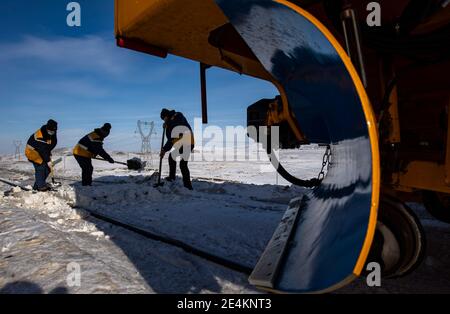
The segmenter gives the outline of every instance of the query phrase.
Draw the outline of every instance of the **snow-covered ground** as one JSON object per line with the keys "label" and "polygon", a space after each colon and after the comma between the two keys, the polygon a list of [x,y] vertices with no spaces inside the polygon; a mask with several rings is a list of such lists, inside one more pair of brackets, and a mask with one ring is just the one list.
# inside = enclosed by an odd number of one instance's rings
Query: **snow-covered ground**
{"label": "snow-covered ground", "polygon": [[[0,194],[0,292],[17,292],[122,293],[257,293],[248,283],[245,275],[222,267],[169,245],[149,239],[91,217],[86,210],[94,210],[150,231],[173,238],[207,252],[253,267],[281,219],[291,198],[301,195],[303,189],[291,186],[274,172],[263,152],[258,160],[245,160],[243,151],[237,151],[237,160],[213,161],[218,156],[204,151],[205,160],[190,162],[194,191],[184,189],[179,179],[158,189],[153,188],[155,169],[158,165],[157,156],[142,172],[130,172],[123,166],[94,161],[95,171],[94,187],[86,188],[79,185],[80,169],[67,150],[59,150],[54,159],[60,156],[64,159],[56,168],[56,176],[63,184],[57,191],[46,193],[34,193],[13,189],[7,197]],[[403,279],[385,281],[380,289],[368,288],[361,279],[340,292],[450,292],[450,227],[434,220],[419,206],[413,205],[420,216],[429,236],[429,256],[418,271]],[[286,168],[303,178],[315,177],[322,166],[323,148],[307,147],[298,151],[286,151],[281,154],[281,161]],[[0,177],[27,185],[33,182],[31,164],[4,155],[0,161]],[[66,283],[69,263],[79,263],[81,270],[81,286],[70,287]],[[115,152],[114,159],[124,161],[137,155]],[[0,190],[6,191],[12,188],[0,182]],[[167,161],[163,161],[163,175],[167,175]],[[300,153],[302,162],[297,161]]]}

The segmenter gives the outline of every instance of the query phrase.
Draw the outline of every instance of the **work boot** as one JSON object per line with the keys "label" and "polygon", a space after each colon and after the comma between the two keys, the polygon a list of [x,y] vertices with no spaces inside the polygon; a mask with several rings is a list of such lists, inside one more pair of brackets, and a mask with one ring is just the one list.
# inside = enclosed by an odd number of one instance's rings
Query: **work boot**
{"label": "work boot", "polygon": [[42,192],[47,192],[51,190],[52,189],[48,186],[43,186],[45,187],[38,188],[37,191]]}
{"label": "work boot", "polygon": [[185,182],[184,185],[185,189],[186,187],[187,189],[192,191],[193,189],[191,182]]}
{"label": "work boot", "polygon": [[172,177],[169,176],[165,178],[166,181],[171,182],[175,181],[175,179],[176,178]]}

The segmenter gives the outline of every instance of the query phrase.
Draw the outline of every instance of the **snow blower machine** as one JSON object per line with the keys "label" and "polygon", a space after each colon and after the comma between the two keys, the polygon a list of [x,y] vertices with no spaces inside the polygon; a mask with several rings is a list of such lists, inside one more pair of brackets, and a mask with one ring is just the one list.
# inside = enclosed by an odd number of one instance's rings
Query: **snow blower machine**
{"label": "snow blower machine", "polygon": [[[313,143],[327,147],[328,172],[319,179],[298,178],[287,170],[276,158],[269,142],[265,147],[278,172],[288,181],[308,188],[306,193],[291,201],[285,215],[249,278],[253,285],[271,292],[305,293],[329,292],[343,286],[364,273],[369,262],[379,263],[383,276],[392,278],[406,275],[415,269],[425,257],[425,235],[416,214],[405,204],[411,201],[421,203],[438,219],[450,222],[450,184],[449,71],[450,1],[434,0],[363,1],[358,0],[116,0],[115,32],[118,46],[164,58],[170,53],[199,62],[202,102],[203,122],[207,124],[206,71],[211,65],[271,82],[279,91],[279,97],[261,100],[248,108],[248,126],[280,126],[280,148],[290,148]],[[261,140],[265,135],[257,134],[256,139]]]}

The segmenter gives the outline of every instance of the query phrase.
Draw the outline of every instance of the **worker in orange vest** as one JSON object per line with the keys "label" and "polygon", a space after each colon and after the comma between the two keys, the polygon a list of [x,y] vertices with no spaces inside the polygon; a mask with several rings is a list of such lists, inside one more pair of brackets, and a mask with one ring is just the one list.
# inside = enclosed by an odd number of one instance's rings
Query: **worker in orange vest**
{"label": "worker in orange vest", "polygon": [[33,134],[29,137],[25,151],[25,154],[28,159],[33,165],[35,169],[35,183],[33,189],[42,192],[49,191],[51,188],[47,185],[46,181],[51,171],[52,166],[51,161],[51,153],[57,144],[57,131],[58,125],[56,121],[50,119],[49,121]]}
{"label": "worker in orange vest", "polygon": [[111,163],[115,163],[114,162],[113,158],[104,150],[103,146],[103,142],[106,137],[109,136],[111,128],[111,124],[105,123],[101,128],[97,128],[92,132],[82,138],[74,148],[72,153],[80,166],[82,170],[82,186],[92,186],[92,175],[93,173],[92,158],[94,158],[98,155]]}

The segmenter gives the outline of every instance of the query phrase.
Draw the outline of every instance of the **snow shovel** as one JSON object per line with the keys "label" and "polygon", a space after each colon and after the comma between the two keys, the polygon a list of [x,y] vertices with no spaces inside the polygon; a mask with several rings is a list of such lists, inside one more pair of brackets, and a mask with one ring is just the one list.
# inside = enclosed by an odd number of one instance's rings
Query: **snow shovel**
{"label": "snow shovel", "polygon": [[[161,181],[162,163],[163,159],[164,158],[160,157],[159,170],[158,179],[158,181],[155,185],[154,183],[154,188],[156,188],[164,185],[163,181],[162,183]],[[164,144],[164,134],[165,136],[164,128],[163,128],[161,144],[161,150],[159,151],[162,151]]]}
{"label": "snow shovel", "polygon": [[59,158],[51,162],[50,172],[51,178],[51,179],[53,187],[58,187],[62,185],[61,182],[56,182],[55,180],[54,169],[55,165],[59,164],[62,160],[62,158]]}
{"label": "snow shovel", "polygon": [[[114,163],[123,165],[127,166],[129,170],[137,170],[135,171],[141,170],[145,167],[145,163],[141,161],[141,160],[137,158],[132,158],[134,159],[127,160],[127,162],[126,163],[117,161],[114,161]],[[93,158],[93,159],[107,162],[107,160],[100,158]]]}

